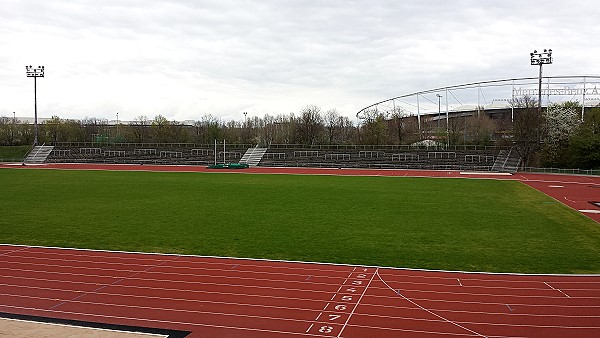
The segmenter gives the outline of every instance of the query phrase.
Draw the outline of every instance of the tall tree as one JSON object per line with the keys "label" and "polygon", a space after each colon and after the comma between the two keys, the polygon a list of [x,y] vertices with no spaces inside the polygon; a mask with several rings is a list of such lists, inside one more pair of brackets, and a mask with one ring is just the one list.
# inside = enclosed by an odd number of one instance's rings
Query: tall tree
{"label": "tall tree", "polygon": [[148,142],[148,138],[149,121],[146,115],[140,115],[133,120],[131,126],[133,130],[134,142],[141,143]]}
{"label": "tall tree", "polygon": [[364,111],[363,118],[363,123],[361,129],[361,140],[363,144],[374,145],[381,145],[386,143],[387,135],[387,114],[380,112],[376,109]]}
{"label": "tall tree", "polygon": [[171,125],[167,118],[160,114],[153,119],[153,120],[150,126],[150,135],[154,142],[161,143],[166,143],[173,142],[172,136],[173,136]]}
{"label": "tall tree", "polygon": [[569,153],[572,157],[572,161],[571,166],[575,168],[588,169],[600,169],[600,107],[595,107],[586,112],[584,122],[579,126],[578,130],[571,135],[569,142]]}
{"label": "tall tree", "polygon": [[195,134],[196,138],[196,142],[206,144],[212,144],[215,140],[219,140],[223,138],[223,130],[221,122],[219,118],[213,115],[209,114],[204,114],[201,119],[195,122],[194,125]]}
{"label": "tall tree", "polygon": [[569,139],[578,128],[581,123],[579,114],[581,107],[578,102],[565,102],[552,104],[548,106],[544,114],[546,125],[546,129],[545,140],[542,151],[542,157],[543,165],[562,166],[568,165],[570,155],[568,152]]}
{"label": "tall tree", "polygon": [[338,140],[337,136],[340,130],[340,116],[336,109],[331,109],[326,111],[324,115],[324,125],[327,135],[327,143],[332,144]]}
{"label": "tall tree", "polygon": [[544,115],[539,113],[537,105],[537,100],[528,96],[515,99],[512,103],[517,110],[515,114],[513,125],[513,139],[516,145],[516,149],[522,158],[525,166],[530,166],[535,165],[534,160],[536,153],[539,149],[544,136]]}
{"label": "tall tree", "polygon": [[487,114],[483,113],[478,113],[480,114],[475,114],[468,118],[467,117],[466,124],[467,136],[469,141],[474,144],[483,145],[488,144],[491,142],[493,135],[496,130],[496,125],[492,119]]}
{"label": "tall tree", "polygon": [[300,138],[301,143],[308,145],[312,145],[316,144],[319,137],[323,128],[323,119],[321,115],[321,109],[314,105],[310,105],[301,110],[300,117],[298,123]]}

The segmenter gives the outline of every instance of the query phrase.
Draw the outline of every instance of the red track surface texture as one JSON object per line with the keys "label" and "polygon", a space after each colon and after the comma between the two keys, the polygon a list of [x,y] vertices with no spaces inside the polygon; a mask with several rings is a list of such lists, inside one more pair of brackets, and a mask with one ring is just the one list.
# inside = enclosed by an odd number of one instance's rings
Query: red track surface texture
{"label": "red track surface texture", "polygon": [[[436,335],[451,337],[600,337],[600,275],[586,276],[522,275],[444,272],[368,267],[167,255],[111,252],[0,245],[0,312],[103,323],[191,331],[190,337],[279,337],[296,336],[331,337],[422,337]],[[578,210],[595,208],[588,201],[600,199],[600,177],[523,174],[508,176],[431,171],[256,168],[242,172],[351,175],[472,177],[480,177],[519,180]],[[47,165],[43,167],[58,169],[91,169],[175,171],[208,171],[204,168],[187,167]],[[600,215],[585,213],[599,222]]]}
{"label": "red track surface texture", "polygon": [[451,337],[600,337],[600,276],[572,276],[481,274],[441,272],[365,267],[149,254],[123,253],[1,245],[0,250],[0,312],[115,324],[191,331],[190,337],[273,337],[296,336],[340,337],[422,337],[436,335]]}

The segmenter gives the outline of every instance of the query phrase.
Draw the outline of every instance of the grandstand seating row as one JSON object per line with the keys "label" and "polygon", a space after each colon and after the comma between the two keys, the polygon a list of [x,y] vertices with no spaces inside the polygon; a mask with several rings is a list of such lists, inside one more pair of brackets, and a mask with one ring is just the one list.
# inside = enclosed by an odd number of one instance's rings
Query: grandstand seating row
{"label": "grandstand seating row", "polygon": [[[268,149],[258,166],[298,166],[331,167],[384,168],[409,169],[478,170],[490,170],[500,150],[495,148],[473,149],[367,149],[322,149],[292,147]],[[154,147],[146,147],[140,144],[139,147],[105,146],[95,147],[78,147],[56,146],[48,158],[48,162],[124,163],[141,164],[170,164],[207,165],[215,163],[234,163],[239,161],[247,149],[246,147],[229,147],[224,151],[217,151],[215,160],[215,150],[207,147],[178,147],[174,146]]]}

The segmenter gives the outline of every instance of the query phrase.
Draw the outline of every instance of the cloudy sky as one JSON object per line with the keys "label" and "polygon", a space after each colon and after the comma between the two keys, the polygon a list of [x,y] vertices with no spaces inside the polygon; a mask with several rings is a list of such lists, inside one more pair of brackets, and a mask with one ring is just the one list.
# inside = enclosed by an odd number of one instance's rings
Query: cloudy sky
{"label": "cloudy sky", "polygon": [[205,114],[217,115],[226,120],[242,120],[244,110],[251,116],[297,113],[305,106],[313,104],[325,109],[336,108],[341,114],[353,117],[360,108],[390,97],[433,88],[470,82],[537,75],[537,68],[529,64],[529,53],[536,49],[553,48],[554,64],[544,68],[544,75],[599,75],[600,45],[600,7],[596,0],[560,1],[484,0],[245,0],[0,0],[0,116],[33,116],[33,79],[25,77],[25,65],[45,66],[45,77],[38,80],[38,113],[40,117],[59,116],[65,118],[93,117],[110,119],[131,120],[143,114],[151,118],[161,114],[171,120],[196,120]]}

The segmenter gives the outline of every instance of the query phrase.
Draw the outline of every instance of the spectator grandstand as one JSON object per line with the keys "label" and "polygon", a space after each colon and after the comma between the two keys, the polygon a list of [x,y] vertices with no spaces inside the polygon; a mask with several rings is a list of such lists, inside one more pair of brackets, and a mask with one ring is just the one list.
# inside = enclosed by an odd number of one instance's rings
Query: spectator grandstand
{"label": "spectator grandstand", "polygon": [[[270,145],[257,162],[259,166],[367,168],[454,170],[487,171],[493,170],[494,164],[499,157],[510,153],[509,148],[493,146],[416,146],[394,145],[372,146],[344,145],[318,145],[314,146],[292,145]],[[56,143],[46,162],[137,164],[194,165],[209,165],[217,163],[238,163],[245,153],[253,152],[256,148],[247,144],[234,144],[216,147],[209,145],[202,145],[185,143],[163,144],[103,144]],[[494,170],[502,171],[502,164],[509,163],[503,159],[501,164],[496,163]]]}

